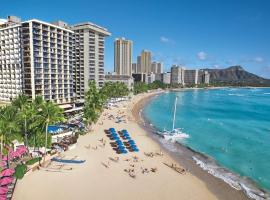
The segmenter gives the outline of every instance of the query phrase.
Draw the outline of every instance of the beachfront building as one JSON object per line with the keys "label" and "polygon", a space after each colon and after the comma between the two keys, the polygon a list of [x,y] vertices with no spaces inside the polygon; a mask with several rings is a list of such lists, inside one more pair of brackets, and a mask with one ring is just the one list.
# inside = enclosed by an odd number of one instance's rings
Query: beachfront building
{"label": "beachfront building", "polygon": [[83,101],[85,92],[87,91],[89,80],[95,80],[98,86],[102,86],[104,82],[104,41],[106,36],[111,34],[105,29],[89,22],[70,26],[63,22],[59,21],[53,24],[34,19],[22,22],[19,18],[10,15],[7,20],[0,20],[0,101],[9,101],[17,96],[18,94],[23,93],[33,99],[37,96],[42,96],[44,100],[51,101],[60,104],[70,104],[74,102],[75,98]]}
{"label": "beachfront building", "polygon": [[22,23],[22,32],[23,54],[24,84],[23,90],[26,95],[33,99],[37,96],[42,96],[46,100],[50,100],[56,103],[61,104],[69,103],[73,102],[73,32],[68,29],[34,19]]}
{"label": "beachfront building", "polygon": [[117,37],[114,43],[114,71],[115,71],[117,75],[124,75],[131,76],[132,72],[132,53],[133,43],[131,40],[127,40],[124,38],[120,38],[119,40]]}
{"label": "beachfront building", "polygon": [[108,31],[108,30],[95,24],[88,22],[84,23],[76,24],[70,28],[74,31],[74,71],[73,75],[74,81],[74,85],[73,85],[75,96],[77,102],[84,101],[84,95],[88,89],[88,85],[89,81],[95,81],[98,87],[102,87],[104,82],[105,75],[104,68],[104,61],[105,41],[105,37],[112,35]]}
{"label": "beachfront building", "polygon": [[141,52],[140,61],[140,71],[137,72],[139,73],[143,73],[150,74],[151,72],[151,67],[152,61],[151,63],[152,58],[151,56],[151,52],[146,50],[144,50]]}
{"label": "beachfront building", "polygon": [[170,84],[171,82],[171,73],[169,72],[164,72],[166,73],[155,74],[155,79],[156,81],[160,81],[165,84]]}
{"label": "beachfront building", "polygon": [[163,63],[159,62],[152,62],[151,67],[151,72],[155,74],[159,74],[163,73]]}
{"label": "beachfront building", "polygon": [[169,72],[165,72],[167,73],[163,73],[162,76],[162,82],[165,84],[171,84],[171,73]]}
{"label": "beachfront building", "polygon": [[155,75],[154,73],[149,73],[151,74],[147,74],[147,82],[148,84],[152,83],[156,80]]}
{"label": "beachfront building", "polygon": [[171,84],[180,84],[184,85],[185,83],[184,76],[185,78],[185,68],[182,67],[177,65],[173,65],[171,68]]}
{"label": "beachfront building", "polygon": [[105,81],[108,82],[121,82],[125,84],[129,90],[132,90],[133,88],[134,83],[134,79],[131,76],[127,75],[123,75],[111,74],[107,74],[109,75],[105,75]]}
{"label": "beachfront building", "polygon": [[22,93],[23,84],[23,80],[22,71],[23,73],[22,64],[22,53],[21,30],[20,19],[16,17],[10,16],[9,15],[8,20],[3,20],[0,24],[0,101],[9,101],[16,97],[18,94]]}
{"label": "beachfront building", "polygon": [[132,63],[132,73],[137,73],[137,63]]}
{"label": "beachfront building", "polygon": [[134,82],[142,82],[147,83],[148,79],[147,81],[147,74],[143,73],[135,73],[133,74],[132,75],[132,76],[134,80]]}
{"label": "beachfront building", "polygon": [[2,100],[9,101],[20,93],[23,93],[33,99],[37,96],[42,96],[44,100],[50,100],[56,103],[63,104],[73,102],[73,89],[72,66],[72,61],[73,31],[44,22],[35,19],[23,22],[17,17],[10,16],[6,22],[1,24],[0,28],[1,36],[1,86],[1,92]]}
{"label": "beachfront building", "polygon": [[197,69],[193,70],[184,70],[184,84],[186,85],[190,85],[194,84],[196,85],[198,84],[199,70]]}
{"label": "beachfront building", "polygon": [[137,56],[137,69],[135,73],[142,73],[141,62],[141,56]]}
{"label": "beachfront building", "polygon": [[210,73],[209,75],[208,71],[203,70],[199,70],[198,73],[198,80],[197,84],[209,84],[210,80]]}

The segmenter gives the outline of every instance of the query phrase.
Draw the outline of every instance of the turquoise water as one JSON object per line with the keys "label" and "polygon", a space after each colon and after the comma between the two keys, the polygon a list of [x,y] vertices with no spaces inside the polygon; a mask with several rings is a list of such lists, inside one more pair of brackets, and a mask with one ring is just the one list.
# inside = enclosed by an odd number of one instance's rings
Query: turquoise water
{"label": "turquoise water", "polygon": [[163,130],[164,128],[168,129],[172,129],[172,123],[173,107],[176,94],[179,98],[178,99],[176,118],[176,128],[183,128],[183,132],[189,134],[190,138],[186,139],[183,143],[195,150],[210,156],[216,160],[218,164],[242,176],[248,177],[255,181],[259,187],[270,190],[270,88],[262,89],[241,89],[227,88],[225,89],[203,90],[187,90],[183,92],[172,92],[160,95],[153,100],[144,108],[143,113],[148,120],[158,129]]}

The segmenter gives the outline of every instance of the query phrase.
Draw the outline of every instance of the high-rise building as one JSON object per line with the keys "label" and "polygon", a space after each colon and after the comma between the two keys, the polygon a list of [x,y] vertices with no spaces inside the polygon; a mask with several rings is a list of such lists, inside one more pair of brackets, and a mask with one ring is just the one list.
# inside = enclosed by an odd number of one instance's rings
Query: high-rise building
{"label": "high-rise building", "polygon": [[184,73],[184,83],[185,85],[198,84],[198,80],[199,70],[195,69],[196,70],[185,70]]}
{"label": "high-rise building", "polygon": [[163,73],[163,64],[159,62],[152,62],[151,67],[151,72],[155,74],[159,74]]}
{"label": "high-rise building", "polygon": [[23,58],[24,80],[24,93],[33,99],[37,96],[42,96],[46,100],[50,100],[60,104],[73,102],[73,31],[51,24],[34,19],[22,23]]}
{"label": "high-rise building", "polygon": [[159,74],[163,73],[163,63],[159,62],[157,64],[157,74]]}
{"label": "high-rise building", "polygon": [[185,83],[185,69],[182,67],[175,65],[174,64],[171,68],[171,84],[180,84],[184,85]]}
{"label": "high-rise building", "polygon": [[132,63],[132,73],[137,73],[137,63]]}
{"label": "high-rise building", "polygon": [[151,56],[151,52],[149,51],[143,50],[141,53],[141,73],[145,73],[150,74],[151,72],[151,65],[152,63],[151,58],[152,60]]}
{"label": "high-rise building", "polygon": [[[78,99],[83,99],[88,87],[89,80],[95,80],[98,84],[98,86],[102,86],[104,81],[104,37],[110,35],[107,30],[91,23],[78,24],[74,26],[70,27],[65,23],[60,21],[55,24],[48,23],[34,19],[27,21],[21,22],[19,18],[12,16],[5,20],[0,20],[0,100],[5,101],[9,101],[17,96],[18,94],[23,93],[33,99],[37,96],[42,96],[45,101],[52,101],[59,104],[65,104],[74,102],[74,96]],[[76,96],[74,94],[75,90]]]}
{"label": "high-rise building", "polygon": [[137,56],[137,72],[135,73],[144,73],[142,72],[141,63],[141,56]]}
{"label": "high-rise building", "polygon": [[84,99],[84,95],[88,88],[89,81],[95,81],[98,87],[103,86],[105,74],[104,69],[104,63],[105,37],[111,35],[108,30],[93,23],[88,22],[86,23],[82,23],[74,25],[70,28],[74,31],[75,38],[74,53],[74,90],[77,102]]}
{"label": "high-rise building", "polygon": [[0,101],[9,101],[14,98],[20,93],[22,93],[23,83],[23,77],[22,72],[23,74],[22,63],[22,52],[21,31],[21,27],[20,23],[14,23],[11,16],[7,21],[3,21],[0,25]]}
{"label": "high-rise building", "polygon": [[163,73],[162,80],[163,83],[166,84],[171,84],[171,73],[169,72],[165,72],[167,73]]}
{"label": "high-rise building", "polygon": [[127,40],[124,38],[117,39],[119,38],[117,38],[114,43],[114,71],[115,71],[117,75],[126,75],[131,76],[132,72],[132,48],[133,44],[131,40]]}
{"label": "high-rise building", "polygon": [[199,70],[198,73],[198,80],[197,84],[201,84],[201,83],[205,84],[209,84],[210,80],[210,73],[209,75],[208,71],[203,70]]}

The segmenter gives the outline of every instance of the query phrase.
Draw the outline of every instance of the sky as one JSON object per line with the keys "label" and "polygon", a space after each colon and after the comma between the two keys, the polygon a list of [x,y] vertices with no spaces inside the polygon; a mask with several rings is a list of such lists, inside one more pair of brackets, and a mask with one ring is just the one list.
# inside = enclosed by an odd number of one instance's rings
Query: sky
{"label": "sky", "polygon": [[5,0],[0,0],[0,18],[5,18],[9,15],[13,15],[18,16],[25,20],[33,18],[49,22],[60,20],[64,21],[70,24],[89,21],[104,27],[110,31],[112,35],[106,39],[105,48],[105,68],[106,72],[113,71],[114,59],[114,49],[113,45],[115,38],[124,37],[133,41],[133,61],[136,62],[136,58],[143,49],[150,50],[153,55],[153,60],[163,62],[165,71],[169,70],[172,64],[176,64],[185,66],[190,69],[201,68],[223,68],[234,65],[240,65],[251,72],[270,79],[270,0],[103,0],[99,1],[95,0],[78,0],[74,1],[60,0],[13,0],[12,2]]}

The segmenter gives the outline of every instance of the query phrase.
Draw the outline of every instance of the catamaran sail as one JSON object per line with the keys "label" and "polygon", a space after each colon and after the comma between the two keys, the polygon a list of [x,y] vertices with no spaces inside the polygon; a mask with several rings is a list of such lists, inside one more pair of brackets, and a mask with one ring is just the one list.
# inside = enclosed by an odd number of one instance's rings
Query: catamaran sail
{"label": "catamaran sail", "polygon": [[178,139],[182,139],[187,138],[190,136],[187,134],[183,133],[181,129],[179,128],[175,128],[176,113],[177,105],[177,101],[178,99],[176,95],[174,106],[173,120],[172,129],[171,131],[165,130],[161,132],[160,131],[156,132],[165,139],[168,140],[175,142]]}

